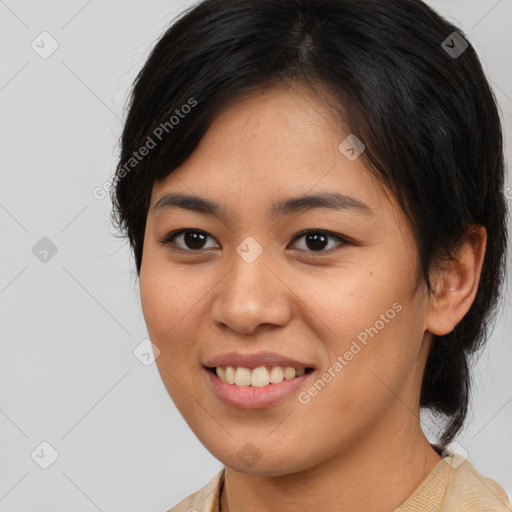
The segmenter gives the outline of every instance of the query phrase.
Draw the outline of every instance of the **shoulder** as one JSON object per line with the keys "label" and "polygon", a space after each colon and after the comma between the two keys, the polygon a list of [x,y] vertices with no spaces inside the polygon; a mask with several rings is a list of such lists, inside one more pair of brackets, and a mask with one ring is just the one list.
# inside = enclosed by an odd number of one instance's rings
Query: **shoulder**
{"label": "shoulder", "polygon": [[454,454],[450,457],[443,460],[451,466],[449,483],[446,492],[442,510],[447,512],[468,511],[510,512],[511,508],[507,495],[504,490],[498,483],[491,479],[482,476],[473,466],[470,462],[460,455]]}
{"label": "shoulder", "polygon": [[170,509],[166,512],[218,512],[217,505],[220,491],[223,481],[225,468],[223,468],[209,483],[196,492],[192,494]]}

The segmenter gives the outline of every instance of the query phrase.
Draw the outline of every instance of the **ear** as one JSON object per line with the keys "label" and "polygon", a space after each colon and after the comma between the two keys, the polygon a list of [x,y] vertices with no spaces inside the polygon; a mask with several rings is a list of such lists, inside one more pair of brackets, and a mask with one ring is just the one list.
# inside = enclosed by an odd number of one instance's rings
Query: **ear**
{"label": "ear", "polygon": [[447,266],[437,269],[432,277],[434,293],[430,298],[426,329],[433,334],[440,336],[450,333],[471,307],[477,292],[487,243],[487,232],[483,226],[473,225],[470,229]]}

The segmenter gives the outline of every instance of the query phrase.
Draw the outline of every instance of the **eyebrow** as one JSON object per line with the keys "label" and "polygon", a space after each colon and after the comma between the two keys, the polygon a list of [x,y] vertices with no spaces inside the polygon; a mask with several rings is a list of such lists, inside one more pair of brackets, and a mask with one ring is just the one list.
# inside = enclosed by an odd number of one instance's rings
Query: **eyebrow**
{"label": "eyebrow", "polygon": [[[276,217],[280,215],[288,215],[294,213],[301,213],[315,209],[324,209],[342,211],[353,211],[357,213],[372,214],[374,210],[360,200],[343,194],[330,192],[323,192],[315,194],[288,198],[273,204],[270,213],[270,217]],[[226,215],[225,210],[220,203],[197,196],[178,193],[168,193],[159,198],[153,208],[154,213],[164,210],[169,210],[178,208],[221,217]]]}

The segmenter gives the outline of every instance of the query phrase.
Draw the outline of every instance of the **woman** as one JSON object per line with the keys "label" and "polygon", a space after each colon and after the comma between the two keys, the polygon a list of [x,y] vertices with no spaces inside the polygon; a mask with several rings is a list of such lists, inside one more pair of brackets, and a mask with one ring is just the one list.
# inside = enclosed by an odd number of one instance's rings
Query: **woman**
{"label": "woman", "polygon": [[[502,134],[496,105],[475,51],[459,31],[418,0],[205,0],[183,14],[160,39],[135,82],[121,144],[121,155],[113,189],[114,219],[132,243],[140,285],[142,307],[150,338],[160,351],[156,364],[170,396],[197,438],[226,467],[206,486],[171,510],[248,512],[253,510],[452,511],[511,510],[501,485],[480,475],[466,459],[446,449],[463,426],[469,402],[469,357],[483,345],[498,302],[506,248],[506,215]],[[439,427],[439,444],[430,444],[420,426],[420,409],[432,411]]]}

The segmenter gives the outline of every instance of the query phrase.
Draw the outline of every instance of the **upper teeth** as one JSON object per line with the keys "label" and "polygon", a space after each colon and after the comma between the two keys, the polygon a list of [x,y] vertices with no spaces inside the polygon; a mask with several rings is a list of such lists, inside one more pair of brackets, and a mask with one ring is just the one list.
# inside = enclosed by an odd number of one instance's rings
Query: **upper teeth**
{"label": "upper teeth", "polygon": [[229,384],[234,384],[240,386],[247,386],[260,387],[268,385],[269,383],[276,384],[282,382],[284,379],[289,380],[301,375],[305,374],[305,369],[296,369],[292,367],[285,367],[277,366],[271,367],[270,372],[264,365],[253,369],[229,366],[223,367],[220,366],[216,368],[216,373],[220,380]]}

